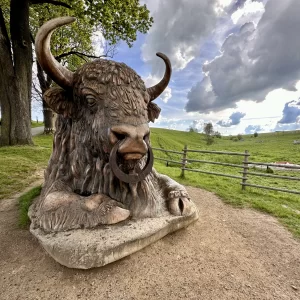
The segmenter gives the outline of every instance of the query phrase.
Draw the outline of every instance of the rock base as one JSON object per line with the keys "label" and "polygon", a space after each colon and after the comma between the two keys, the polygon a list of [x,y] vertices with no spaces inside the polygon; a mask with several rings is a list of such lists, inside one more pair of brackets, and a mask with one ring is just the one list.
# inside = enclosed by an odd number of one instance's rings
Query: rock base
{"label": "rock base", "polygon": [[46,233],[42,230],[31,226],[30,231],[39,241],[44,248],[56,261],[65,266],[71,268],[86,269],[103,266],[127,256],[139,250],[160,239],[166,235],[185,227],[198,219],[198,215],[197,208],[194,206],[193,212],[188,216],[181,217],[169,215],[157,218],[150,218],[135,220],[130,220],[114,225],[104,226],[93,229],[80,229],[56,233]]}

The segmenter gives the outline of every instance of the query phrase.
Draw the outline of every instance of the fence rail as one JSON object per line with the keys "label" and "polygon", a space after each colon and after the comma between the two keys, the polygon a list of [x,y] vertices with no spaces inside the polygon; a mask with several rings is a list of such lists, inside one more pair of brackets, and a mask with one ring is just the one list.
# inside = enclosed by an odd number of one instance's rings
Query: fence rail
{"label": "fence rail", "polygon": [[299,169],[300,171],[300,166],[296,166],[287,164],[280,164],[272,163],[256,162],[247,162],[248,164],[255,165],[259,165],[270,166],[283,168],[292,169]]}
{"label": "fence rail", "polygon": [[[250,165],[255,165],[268,166],[291,169],[298,169],[300,172],[300,166],[282,164],[259,162],[248,161],[250,154],[246,149],[244,153],[236,152],[219,151],[199,150],[189,149],[186,145],[182,151],[176,151],[158,148],[153,148],[154,150],[181,155],[181,160],[177,161],[172,159],[159,158],[155,158],[155,159],[167,162],[167,166],[169,162],[181,165],[181,176],[184,177],[185,175],[185,171],[191,172],[195,172],[219,176],[237,179],[241,179],[240,185],[244,191],[247,187],[245,186],[258,188],[278,191],[296,194],[300,194],[300,191],[290,190],[286,189],[267,186],[258,185],[247,182],[250,176],[260,176],[264,177],[282,179],[289,180],[300,181],[300,177],[284,176],[275,175],[269,174],[265,174],[254,172],[249,172]],[[243,156],[242,164],[236,164],[213,161],[197,159],[192,159],[188,158],[188,153],[208,153],[214,155],[226,155]],[[187,168],[187,164],[191,164],[193,163],[201,163],[224,166],[225,167],[231,167],[240,168],[243,170],[238,172],[242,174],[242,176],[239,176],[223,173],[214,172],[197,169]]]}

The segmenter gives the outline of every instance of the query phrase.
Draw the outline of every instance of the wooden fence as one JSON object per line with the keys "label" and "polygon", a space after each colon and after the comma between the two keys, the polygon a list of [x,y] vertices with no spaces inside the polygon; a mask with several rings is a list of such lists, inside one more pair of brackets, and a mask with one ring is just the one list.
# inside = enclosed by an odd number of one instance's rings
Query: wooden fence
{"label": "wooden fence", "polygon": [[[291,180],[295,180],[300,181],[300,177],[282,176],[269,174],[265,174],[256,172],[249,172],[249,165],[257,166],[277,167],[291,169],[300,170],[300,167],[291,165],[270,163],[258,162],[249,161],[250,154],[246,149],[244,153],[235,152],[217,151],[199,150],[195,150],[189,149],[186,145],[183,150],[179,151],[167,150],[159,148],[152,148],[155,150],[161,151],[167,153],[177,154],[181,156],[180,161],[162,158],[156,158],[154,159],[164,161],[168,164],[169,163],[179,164],[181,167],[181,176],[184,177],[185,175],[185,171],[196,172],[225,177],[237,179],[241,179],[240,183],[244,191],[247,186],[252,187],[272,190],[296,194],[300,194],[300,191],[292,190],[259,185],[248,183],[249,176],[258,176],[281,179]],[[239,164],[226,163],[196,159],[188,159],[188,153],[208,153],[214,155],[228,155],[239,156],[243,157],[243,161]],[[243,170],[238,172],[242,174],[239,176],[228,174],[213,172],[197,169],[188,168],[188,164],[195,163],[200,163],[211,164],[225,166],[240,168]]]}

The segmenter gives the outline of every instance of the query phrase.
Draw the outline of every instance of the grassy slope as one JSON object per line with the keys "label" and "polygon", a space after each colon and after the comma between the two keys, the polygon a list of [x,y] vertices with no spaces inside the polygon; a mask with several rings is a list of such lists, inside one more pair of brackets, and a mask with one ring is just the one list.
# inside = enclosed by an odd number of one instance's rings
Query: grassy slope
{"label": "grassy slope", "polygon": [[[227,202],[234,205],[252,207],[274,215],[295,234],[300,236],[300,196],[296,195],[247,187],[246,191],[241,191],[240,180],[192,172],[187,172],[184,179],[180,178],[180,170],[178,165],[173,165],[166,167],[165,163],[157,160],[154,165],[158,171],[168,175],[185,185],[190,185],[203,188],[214,192]],[[202,149],[245,152],[246,148],[251,153],[250,161],[273,162],[287,160],[293,163],[300,163],[300,145],[293,145],[293,140],[300,138],[300,132],[261,134],[256,138],[245,136],[244,141],[234,142],[227,137],[216,139],[216,143],[207,147],[201,134],[152,128],[151,139],[152,146],[167,149],[181,151],[186,143],[189,149]],[[34,137],[35,147],[6,147],[0,148],[0,200],[24,189],[35,177],[35,172],[46,167],[52,148],[52,136],[41,136]],[[299,190],[299,181],[288,181],[258,177],[252,177],[249,182],[263,185],[267,185]],[[242,157],[202,154],[196,154],[190,153],[187,157],[192,158],[235,163],[242,163]],[[239,169],[198,163],[189,166],[189,167],[230,174],[239,175]],[[154,150],[156,157],[168,158],[172,160],[180,161],[180,156],[173,154],[167,154]],[[285,174],[300,177],[300,172],[290,172],[292,173],[274,171],[274,174]]]}
{"label": "grassy slope", "polygon": [[21,191],[37,178],[36,172],[46,167],[48,161],[52,150],[52,136],[45,136],[41,135],[33,138],[35,145],[34,147],[28,146],[0,147],[0,200]]}
{"label": "grassy slope", "polygon": [[[172,165],[167,168],[165,163],[157,160],[155,164],[156,169],[160,172],[170,176],[183,184],[195,186],[214,192],[227,202],[237,206],[243,206],[252,207],[271,214],[275,216],[295,234],[300,236],[300,196],[286,193],[247,187],[245,192],[241,190],[240,180],[192,172],[186,172],[184,179],[180,178],[180,171],[178,165]],[[293,145],[293,140],[300,138],[300,132],[260,134],[256,139],[249,135],[244,137],[244,141],[234,142],[227,137],[220,139],[216,139],[216,143],[210,146],[206,145],[202,134],[173,131],[153,128],[151,139],[153,147],[157,147],[179,151],[183,149],[184,144],[187,144],[189,149],[229,151],[238,152],[243,152],[248,149],[251,155],[249,160],[259,162],[289,161],[293,163],[300,163],[300,145]],[[252,176],[249,181],[249,183],[285,188],[300,191],[300,186],[299,181],[291,181]],[[187,157],[198,159],[242,164],[243,157],[231,156],[189,153]],[[199,163],[194,163],[188,167],[222,173],[226,173],[240,176],[240,169]],[[160,151],[154,151],[156,157],[167,158],[178,161],[181,155],[171,154],[165,154]],[[300,172],[285,172],[274,170],[274,175],[284,175],[300,177]],[[254,172],[265,172],[258,169]]]}

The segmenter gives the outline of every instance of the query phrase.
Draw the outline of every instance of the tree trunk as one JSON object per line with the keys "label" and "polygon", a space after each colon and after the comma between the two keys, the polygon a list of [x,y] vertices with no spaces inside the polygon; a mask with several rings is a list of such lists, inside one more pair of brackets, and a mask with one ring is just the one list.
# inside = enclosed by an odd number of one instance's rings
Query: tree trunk
{"label": "tree trunk", "polygon": [[15,132],[15,122],[12,121],[12,117],[13,107],[14,101],[18,96],[15,77],[11,51],[10,43],[4,20],[3,15],[1,8],[0,9],[0,69],[0,79],[1,111],[2,117],[1,124],[1,128],[0,145],[11,145],[11,132]]}
{"label": "tree trunk", "polygon": [[55,114],[45,101],[43,99],[43,107],[44,125],[44,134],[50,134],[54,133],[55,130],[54,121]]}
{"label": "tree trunk", "polygon": [[[51,134],[55,131],[54,120],[55,113],[52,110],[48,105],[43,98],[43,106],[44,126],[44,134]],[[44,73],[40,65],[37,60],[37,75],[39,82],[42,94],[42,98],[44,94],[50,87],[52,82],[51,78],[47,75],[47,80]]]}
{"label": "tree trunk", "polygon": [[[32,144],[31,131],[31,91],[32,69],[32,51],[29,27],[29,4],[28,0],[19,1],[17,0],[11,0],[10,20],[11,44],[10,43],[1,10],[0,15],[0,60],[1,64],[0,77],[0,91],[2,99],[1,104],[2,116],[1,145]],[[13,51],[11,54],[11,47]]]}

